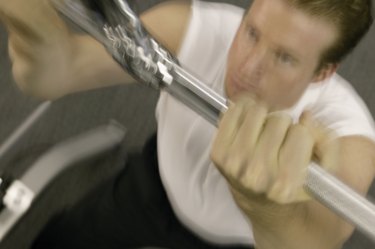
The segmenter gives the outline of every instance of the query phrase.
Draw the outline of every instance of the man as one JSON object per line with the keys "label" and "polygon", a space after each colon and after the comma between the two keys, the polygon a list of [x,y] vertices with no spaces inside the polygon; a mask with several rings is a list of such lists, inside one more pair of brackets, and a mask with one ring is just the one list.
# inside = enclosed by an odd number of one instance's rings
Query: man
{"label": "man", "polygon": [[[181,63],[198,75],[213,88],[230,98],[234,102],[222,118],[216,135],[214,128],[165,93],[161,94],[157,109],[158,129],[158,157],[152,143],[142,156],[131,159],[127,169],[102,191],[93,193],[102,197],[92,197],[60,222],[56,229],[53,225],[36,243],[35,248],[112,248],[151,245],[179,248],[235,248],[237,244],[249,247],[255,244],[258,249],[279,248],[340,248],[354,229],[304,193],[302,187],[310,161],[314,160],[358,191],[365,194],[374,177],[374,134],[373,122],[366,109],[346,82],[335,73],[338,63],[355,45],[368,29],[372,20],[370,15],[371,1],[339,1],[255,0],[246,15],[238,8],[220,4],[205,4],[198,1],[164,3],[143,14],[142,19],[150,32],[178,57]],[[115,64],[103,48],[90,37],[72,34],[46,0],[15,0],[11,2],[0,0],[1,16],[9,31],[10,52],[13,62],[13,73],[21,89],[44,98],[56,98],[72,92],[130,81],[129,77]],[[157,181],[158,171],[147,166],[158,164],[162,185]],[[112,229],[111,234],[100,228],[102,221]],[[160,196],[150,191],[156,186],[162,190]],[[60,239],[57,233],[67,228]],[[149,205],[144,211],[138,204]],[[127,217],[141,213],[141,218]],[[177,220],[168,216],[177,215]],[[164,189],[168,198],[163,197]]]}

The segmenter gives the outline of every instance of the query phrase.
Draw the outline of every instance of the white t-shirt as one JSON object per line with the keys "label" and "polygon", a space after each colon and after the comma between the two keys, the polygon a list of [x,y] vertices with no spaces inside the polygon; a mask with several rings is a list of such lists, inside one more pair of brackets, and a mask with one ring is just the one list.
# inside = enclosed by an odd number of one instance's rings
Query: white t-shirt
{"label": "white t-shirt", "polygon": [[[172,206],[178,218],[191,230],[203,239],[220,244],[253,244],[254,241],[250,224],[236,205],[229,190],[226,182],[210,160],[209,155],[211,145],[216,128],[197,114],[165,92],[162,92],[157,107],[156,114],[158,122],[158,149],[159,169],[162,181]],[[243,9],[228,4],[193,1],[191,20],[178,56],[179,61],[183,66],[220,94],[224,95],[224,80],[227,54],[236,31],[242,19]],[[334,75],[332,78],[318,84],[311,84],[296,105],[288,111],[297,121],[303,110],[309,109],[317,119],[330,128],[336,131],[339,136],[356,135],[362,135],[375,140],[375,130],[372,117],[366,107],[350,85],[338,75]]]}

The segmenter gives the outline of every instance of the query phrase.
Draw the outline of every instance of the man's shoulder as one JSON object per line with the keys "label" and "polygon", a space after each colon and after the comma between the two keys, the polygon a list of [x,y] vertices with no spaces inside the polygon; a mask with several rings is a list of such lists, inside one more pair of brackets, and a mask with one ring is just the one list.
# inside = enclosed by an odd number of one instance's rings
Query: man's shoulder
{"label": "man's shoulder", "polygon": [[192,9],[197,18],[202,19],[206,23],[211,26],[225,32],[227,30],[232,32],[234,30],[235,32],[238,25],[242,19],[244,13],[244,9],[232,4],[226,3],[211,2],[199,1],[193,1]]}
{"label": "man's shoulder", "polygon": [[178,52],[184,40],[187,31],[192,24],[192,22],[197,22],[197,21],[206,27],[213,29],[224,37],[235,31],[241,19],[244,12],[244,9],[234,5],[226,3],[209,2],[193,0],[194,1],[168,1],[158,4],[146,11],[141,16],[142,22],[151,34],[174,54]]}
{"label": "man's shoulder", "polygon": [[321,85],[317,97],[312,105],[312,111],[317,119],[331,129],[336,131],[337,135],[342,136],[361,135],[373,139],[375,138],[375,127],[373,118],[368,108],[363,100],[349,82],[341,76],[337,74],[335,74],[328,80]]}
{"label": "man's shoulder", "polygon": [[350,82],[338,73],[334,73],[331,77],[324,82],[321,83],[321,98],[327,100],[328,97],[329,99],[333,98],[332,101],[339,100],[343,100],[343,97],[356,98],[360,98],[360,97],[357,92],[353,86],[351,82]]}
{"label": "man's shoulder", "polygon": [[236,5],[230,3],[224,2],[213,2],[205,1],[193,0],[192,3],[193,7],[202,9],[204,11],[216,13],[223,13],[235,15],[243,15],[244,11],[244,9]]}
{"label": "man's shoulder", "polygon": [[184,35],[189,23],[191,12],[191,1],[167,1],[156,5],[150,9],[141,14],[141,19],[144,25],[149,32],[154,37],[173,53],[176,54],[183,39]]}

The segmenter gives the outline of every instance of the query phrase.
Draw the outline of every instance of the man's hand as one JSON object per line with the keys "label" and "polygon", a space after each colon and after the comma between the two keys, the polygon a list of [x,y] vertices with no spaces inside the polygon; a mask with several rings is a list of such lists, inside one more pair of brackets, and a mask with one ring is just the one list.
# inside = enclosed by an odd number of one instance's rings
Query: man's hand
{"label": "man's hand", "polygon": [[224,115],[220,123],[218,133],[212,149],[212,159],[219,169],[228,180],[232,187],[247,195],[264,195],[270,200],[282,204],[304,201],[308,198],[302,188],[305,181],[308,166],[314,156],[324,158],[324,167],[334,168],[335,164],[335,158],[336,154],[332,151],[323,155],[322,147],[333,141],[328,131],[312,119],[308,113],[304,113],[299,123],[293,124],[290,116],[282,112],[269,113],[266,105],[245,95],[232,105]]}
{"label": "man's hand", "polygon": [[[288,237],[285,221],[295,224],[294,230],[304,229],[304,222],[310,222],[305,218],[307,208],[303,207],[305,202],[310,197],[304,192],[303,187],[307,173],[307,168],[311,160],[317,160],[320,165],[331,171],[336,170],[338,155],[338,146],[329,131],[313,119],[309,113],[304,113],[297,124],[293,124],[291,117],[283,112],[277,112],[269,113],[266,105],[248,96],[242,96],[239,100],[232,104],[222,118],[219,127],[217,135],[212,148],[212,160],[227,180],[232,191],[234,198],[238,205],[250,219],[253,224],[255,236],[257,243],[257,234],[261,233],[270,241],[266,234],[271,232],[275,243],[278,239],[283,240],[276,243],[285,242],[284,237]],[[286,243],[286,248],[293,248],[290,244]],[[278,248],[284,248],[280,243]]]}

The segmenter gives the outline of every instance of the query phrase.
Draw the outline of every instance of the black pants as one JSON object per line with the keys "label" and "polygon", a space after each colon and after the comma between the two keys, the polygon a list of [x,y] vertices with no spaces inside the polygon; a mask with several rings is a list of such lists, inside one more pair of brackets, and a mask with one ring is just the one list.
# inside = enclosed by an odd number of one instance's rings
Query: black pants
{"label": "black pants", "polygon": [[156,147],[156,137],[152,137],[141,153],[129,156],[127,164],[121,174],[107,182],[68,212],[49,224],[34,243],[33,249],[117,249],[134,248],[148,246],[182,249],[213,248],[250,248],[244,246],[236,245],[224,247],[211,244],[202,240],[187,229],[179,222],[172,210],[161,182],[158,170]]}

